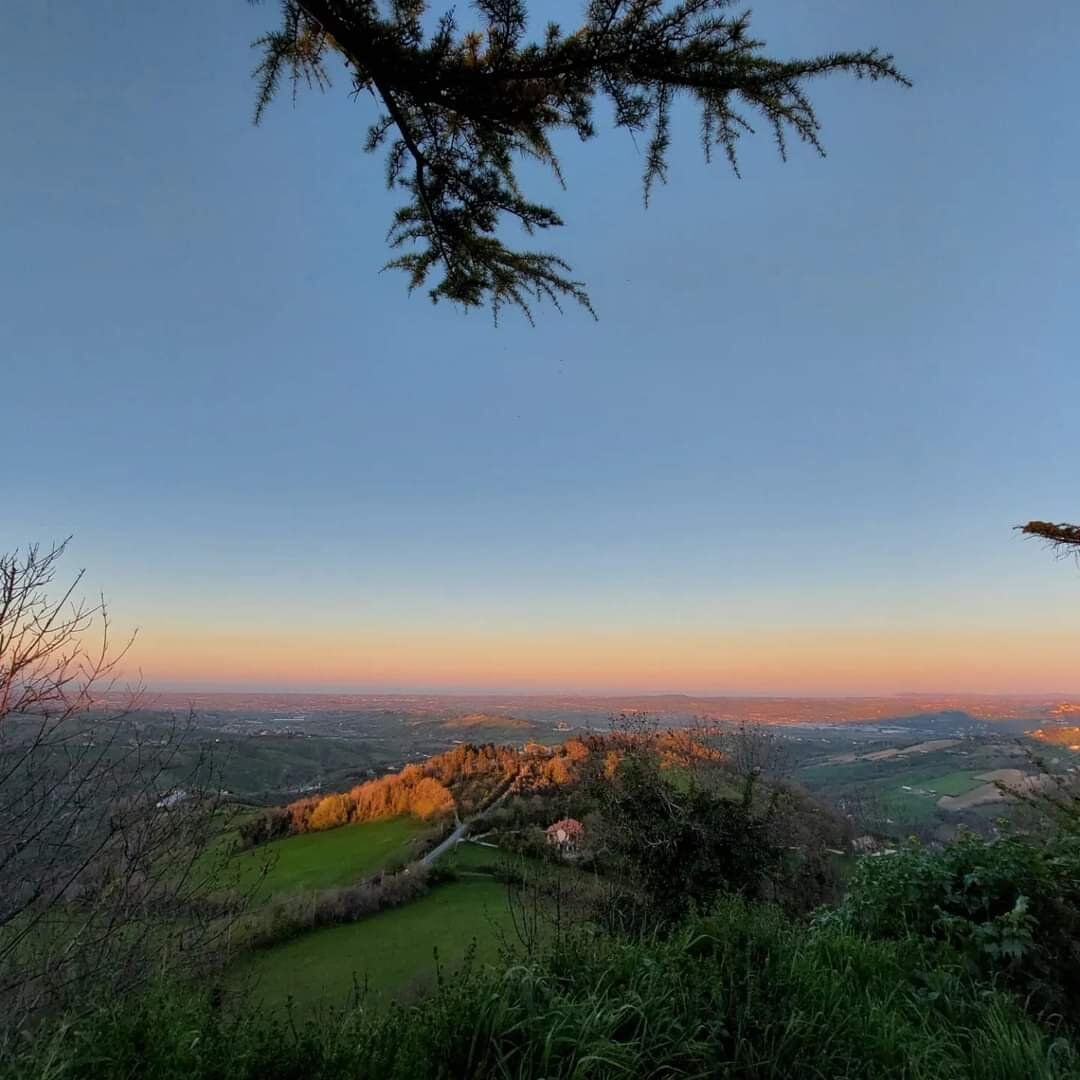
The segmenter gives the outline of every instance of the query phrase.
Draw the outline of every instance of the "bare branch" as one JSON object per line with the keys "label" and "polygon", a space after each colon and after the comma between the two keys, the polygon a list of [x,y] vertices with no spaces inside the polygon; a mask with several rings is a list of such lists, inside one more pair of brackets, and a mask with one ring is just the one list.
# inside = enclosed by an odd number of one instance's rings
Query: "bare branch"
{"label": "bare branch", "polygon": [[[118,693],[119,667],[131,641],[114,649],[105,599],[89,605],[76,597],[81,571],[55,596],[48,595],[67,542],[46,550],[36,546],[0,557],[0,1003],[1,1027],[18,1025],[40,1007],[78,1004],[78,989],[89,979],[117,990],[135,985],[154,970],[152,960],[167,954],[188,965],[205,963],[209,947],[243,904],[243,893],[228,897],[220,860],[206,857],[207,846],[221,826],[222,801],[209,751],[193,740],[194,720],[148,721],[138,713],[140,686]],[[181,800],[162,798],[180,791]]]}
{"label": "bare branch", "polygon": [[1031,521],[1024,525],[1015,527],[1027,536],[1038,537],[1046,542],[1059,556],[1064,557],[1071,555],[1080,558],[1080,526],[1063,523],[1058,524],[1041,521]]}

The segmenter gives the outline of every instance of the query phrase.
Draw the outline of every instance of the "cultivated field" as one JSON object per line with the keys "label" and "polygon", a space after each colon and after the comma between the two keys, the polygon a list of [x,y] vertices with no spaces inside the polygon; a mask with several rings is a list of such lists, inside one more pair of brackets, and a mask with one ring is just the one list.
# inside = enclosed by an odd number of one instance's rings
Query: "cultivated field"
{"label": "cultivated field", "polygon": [[440,967],[449,974],[461,963],[470,947],[475,947],[478,963],[495,958],[501,934],[513,934],[505,885],[480,877],[439,885],[431,893],[403,907],[389,910],[353,923],[315,931],[275,947],[249,955],[236,966],[232,985],[250,991],[269,1004],[283,1004],[291,999],[301,1011],[346,1003],[355,988],[363,988],[380,1000],[432,984]]}
{"label": "cultivated field", "polygon": [[[991,826],[993,814],[1010,813],[1010,800],[994,783],[999,780],[1015,786],[1030,783],[1036,769],[1018,740],[986,734],[926,738],[927,731],[912,731],[906,742],[899,732],[889,734],[833,732],[800,740],[795,748],[799,759],[794,776],[820,798],[853,815],[862,827],[898,840],[913,832],[926,840],[948,840],[959,823],[983,832]],[[1059,751],[1051,765],[1058,771],[1070,768],[1076,760],[1066,751]]]}

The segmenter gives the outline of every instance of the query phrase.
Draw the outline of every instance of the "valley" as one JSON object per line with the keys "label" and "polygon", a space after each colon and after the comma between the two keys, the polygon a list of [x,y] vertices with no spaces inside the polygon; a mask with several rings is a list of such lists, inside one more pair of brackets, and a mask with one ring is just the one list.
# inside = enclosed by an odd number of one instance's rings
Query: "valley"
{"label": "valley", "polygon": [[[343,789],[468,743],[557,745],[576,734],[603,733],[616,715],[648,716],[676,729],[726,731],[745,724],[771,732],[783,748],[786,768],[792,780],[845,813],[868,818],[884,835],[950,838],[959,824],[986,830],[1003,808],[995,782],[1020,780],[1034,769],[1028,755],[1038,756],[1051,771],[1067,772],[1080,762],[1072,702],[1049,696],[900,696],[892,698],[697,698],[679,695],[616,697],[442,695],[161,694],[133,718],[149,735],[192,711],[195,744],[210,750],[223,787],[238,800],[269,806],[305,795]],[[175,761],[168,775],[181,788],[189,760]]]}
{"label": "valley", "polygon": [[[288,733],[274,729],[283,722],[250,703],[200,719],[199,731],[268,748],[264,762],[274,762],[243,801],[253,816],[282,801],[315,809],[350,782],[364,784],[397,768],[428,770],[436,761],[470,761],[471,746],[504,741],[507,765],[490,758],[490,779],[459,777],[453,780],[455,817],[424,820],[407,814],[289,834],[234,854],[241,881],[257,881],[256,912],[285,909],[296,928],[257,948],[242,951],[229,973],[230,988],[270,1005],[290,1004],[303,1011],[344,1004],[359,995],[372,1002],[411,996],[466,960],[483,966],[518,932],[521,881],[581,875],[578,867],[543,858],[543,827],[567,812],[585,813],[572,782],[581,737],[566,734],[566,725],[585,733],[602,728],[592,702],[556,710],[518,700],[501,715],[490,703],[478,714],[472,701],[348,711],[339,700],[332,708],[292,708]],[[845,720],[831,722],[820,704],[812,718],[769,726],[661,714],[655,719],[718,753],[718,762],[738,754],[739,737],[769,740],[770,769],[846,823],[848,839],[834,852],[844,860],[893,849],[912,835],[933,846],[948,843],[964,828],[990,837],[1002,817],[1016,817],[1021,808],[1000,785],[1023,790],[1039,783],[1035,754],[1046,743],[1028,735],[1035,718],[1000,715],[1000,702],[992,719],[961,710],[913,715],[904,701],[902,714],[876,719],[849,705]],[[431,876],[405,900],[375,901],[366,914],[323,925],[314,909],[342,905],[336,893],[402,879],[410,872]],[[1078,771],[1080,754],[1055,746],[1042,767],[1065,777]],[[292,745],[306,748],[290,760],[292,786],[273,788],[274,772]],[[420,758],[414,736],[437,756]],[[525,775],[540,777],[536,790],[521,786]],[[363,769],[334,759],[338,750]],[[673,783],[683,767],[671,765]]]}

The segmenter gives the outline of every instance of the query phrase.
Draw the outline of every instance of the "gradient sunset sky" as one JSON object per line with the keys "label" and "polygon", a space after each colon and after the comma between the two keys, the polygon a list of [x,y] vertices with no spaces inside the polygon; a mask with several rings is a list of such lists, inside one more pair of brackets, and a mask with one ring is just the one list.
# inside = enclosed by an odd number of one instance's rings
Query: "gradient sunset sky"
{"label": "gradient sunset sky", "polygon": [[[759,0],[753,26],[780,55],[877,44],[896,55],[914,90],[836,79],[813,88],[829,158],[797,146],[782,165],[766,135],[745,143],[740,181],[721,163],[703,164],[692,112],[678,113],[670,183],[641,208],[642,146],[609,130],[588,146],[564,142],[565,195],[541,178],[531,191],[554,201],[569,227],[544,239],[589,285],[600,319],[541,310],[537,327],[408,298],[402,276],[379,272],[391,207],[380,161],[360,149],[372,110],[345,93],[284,95],[254,129],[251,39],[274,23],[277,7],[226,0],[97,4],[46,0],[6,9],[0,54],[5,106],[0,114],[0,548],[74,535],[68,566],[108,594],[120,628],[141,627],[129,665],[158,687],[863,693],[920,690],[1080,692],[1080,573],[1010,530],[1028,518],[1080,519],[1077,424],[1080,401],[1080,121],[1074,80],[1080,4],[1050,0],[1021,11],[1003,0]],[[569,25],[577,3],[546,4]]]}

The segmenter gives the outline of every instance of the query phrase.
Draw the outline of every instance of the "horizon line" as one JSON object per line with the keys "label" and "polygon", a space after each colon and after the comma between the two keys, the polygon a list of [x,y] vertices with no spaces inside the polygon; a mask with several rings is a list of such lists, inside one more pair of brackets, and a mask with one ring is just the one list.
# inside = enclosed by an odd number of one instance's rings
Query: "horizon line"
{"label": "horizon line", "polygon": [[533,698],[568,697],[599,700],[616,698],[757,699],[803,700],[808,699],[871,699],[963,697],[976,698],[1066,698],[1080,696],[1080,692],[1060,688],[1004,691],[956,689],[859,691],[844,690],[784,691],[766,689],[644,690],[617,687],[612,689],[483,687],[473,688],[428,686],[410,687],[366,687],[325,685],[314,687],[175,682],[143,685],[142,690],[149,694],[179,694],[212,695],[244,694],[268,696],[308,696],[402,697],[433,696],[449,698],[489,698],[500,697]]}

